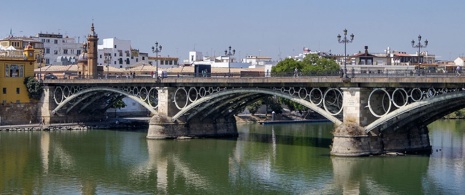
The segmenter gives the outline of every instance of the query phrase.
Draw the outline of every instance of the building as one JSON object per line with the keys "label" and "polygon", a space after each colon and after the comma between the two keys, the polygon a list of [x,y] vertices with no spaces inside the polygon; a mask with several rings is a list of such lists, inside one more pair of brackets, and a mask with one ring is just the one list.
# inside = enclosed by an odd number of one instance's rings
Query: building
{"label": "building", "polygon": [[4,39],[0,40],[0,50],[16,50],[20,51],[24,50],[26,46],[31,45],[34,49],[34,56],[36,56],[36,60],[38,60],[33,64],[36,69],[39,65],[39,57],[44,51],[44,44],[41,42],[33,38],[27,37],[14,37],[10,32],[10,35]]}
{"label": "building", "polygon": [[136,63],[143,62],[148,63],[148,54],[139,52],[139,50],[132,49],[130,40],[123,40],[116,38],[105,38],[102,45],[98,45],[98,65],[107,65],[112,66],[118,68],[126,68],[131,65]]}
{"label": "building", "polygon": [[220,68],[226,68],[230,67],[231,68],[250,68],[248,67],[252,64],[248,63],[235,61],[237,60],[233,57],[227,56],[203,56],[202,52],[196,51],[191,51],[189,52],[189,56],[188,63],[191,65],[195,65],[199,64],[204,65],[210,65],[213,69],[213,67]]}
{"label": "building", "polygon": [[465,64],[465,57],[459,57],[454,60],[454,64],[457,66],[459,66],[463,67]]}
{"label": "building", "polygon": [[87,37],[87,43],[83,43],[83,51],[80,56],[79,54],[78,61],[78,76],[79,78],[83,77],[87,78],[91,78],[95,79],[99,77],[99,75],[103,75],[103,68],[98,66],[97,60],[98,56],[97,48],[98,42],[98,36],[96,32],[95,31],[94,25],[92,22],[91,30]]}
{"label": "building", "polygon": [[60,34],[39,33],[32,38],[43,43],[44,53],[44,61],[45,65],[69,65],[77,63],[77,57],[81,54],[82,50],[82,44],[77,42],[76,42],[75,38],[70,37],[66,36],[64,37]]}
{"label": "building", "polygon": [[[14,103],[18,104],[23,103],[29,103],[30,101],[27,89],[24,83],[25,77],[34,77],[34,67],[35,57],[34,53],[35,51],[32,45],[28,45],[22,50],[0,50],[0,87],[2,90],[0,94],[0,102],[4,105],[8,103]],[[20,47],[19,45],[16,46]]]}
{"label": "building", "polygon": [[271,57],[263,56],[253,56],[249,55],[251,56],[245,56],[247,57],[242,60],[245,64],[246,63],[250,64],[249,68],[257,68],[263,66],[269,65],[273,66],[277,64],[278,63],[274,61],[273,62]]}

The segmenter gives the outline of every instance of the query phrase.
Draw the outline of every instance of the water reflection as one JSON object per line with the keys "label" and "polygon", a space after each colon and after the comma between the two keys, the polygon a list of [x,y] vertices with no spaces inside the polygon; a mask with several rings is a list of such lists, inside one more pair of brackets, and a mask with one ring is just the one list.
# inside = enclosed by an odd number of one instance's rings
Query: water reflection
{"label": "water reflection", "polygon": [[429,126],[433,153],[429,156],[414,156],[352,158],[332,157],[328,155],[332,136],[329,131],[333,128],[331,124],[310,124],[276,125],[265,126],[250,124],[238,126],[240,133],[238,139],[147,140],[144,132],[100,131],[26,132],[0,132],[0,194],[187,194],[363,194],[446,194],[459,194],[465,191],[465,144],[465,122],[444,121],[435,123]]}

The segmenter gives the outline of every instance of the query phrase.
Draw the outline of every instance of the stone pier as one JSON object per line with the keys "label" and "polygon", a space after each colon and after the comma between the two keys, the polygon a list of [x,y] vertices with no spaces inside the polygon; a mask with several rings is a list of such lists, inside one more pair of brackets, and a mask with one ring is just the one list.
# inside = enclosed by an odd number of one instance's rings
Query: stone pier
{"label": "stone pier", "polygon": [[[419,125],[410,129],[399,129],[395,131],[375,132],[366,133],[364,127],[377,119],[370,112],[367,108],[369,95],[369,90],[361,88],[342,88],[344,97],[343,102],[344,107],[343,110],[343,124],[339,125],[334,131],[334,136],[331,148],[331,155],[338,156],[361,156],[376,155],[391,152],[410,153],[423,152],[427,152],[431,150],[428,133],[428,129]],[[372,105],[372,110],[381,109],[382,105]],[[378,99],[383,98],[381,95],[372,95],[371,98]],[[375,102],[383,102],[381,101],[372,101]]]}
{"label": "stone pier", "polygon": [[175,89],[168,87],[163,87],[158,90],[158,113],[153,116],[150,121],[147,137],[149,139],[172,139],[188,137],[237,137],[238,135],[235,118],[231,116],[214,120],[209,118],[194,118],[186,122],[181,119],[172,122],[172,117],[179,111],[174,104],[173,99],[174,91]]}

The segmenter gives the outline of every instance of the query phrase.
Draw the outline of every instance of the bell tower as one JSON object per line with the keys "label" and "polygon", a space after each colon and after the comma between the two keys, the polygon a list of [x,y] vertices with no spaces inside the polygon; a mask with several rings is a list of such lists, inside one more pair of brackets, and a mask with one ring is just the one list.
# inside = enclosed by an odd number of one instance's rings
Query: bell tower
{"label": "bell tower", "polygon": [[96,79],[98,75],[97,74],[97,67],[98,63],[97,62],[98,52],[97,48],[98,40],[98,36],[95,31],[94,27],[94,23],[92,23],[91,30],[87,38],[87,59],[88,73],[90,78],[92,78]]}

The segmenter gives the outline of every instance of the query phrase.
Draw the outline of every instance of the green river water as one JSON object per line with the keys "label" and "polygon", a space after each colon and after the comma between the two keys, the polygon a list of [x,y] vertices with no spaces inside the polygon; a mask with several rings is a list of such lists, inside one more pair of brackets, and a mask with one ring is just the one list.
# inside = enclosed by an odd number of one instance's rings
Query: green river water
{"label": "green river water", "polygon": [[146,131],[121,131],[99,130],[39,132],[0,132],[0,194],[262,194],[431,194],[465,194],[465,120],[440,120],[430,125],[430,138],[433,150],[432,155],[382,156],[347,158],[329,156],[333,125],[329,123],[284,124],[278,125],[238,124],[240,136],[236,139],[146,140]]}

